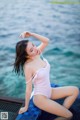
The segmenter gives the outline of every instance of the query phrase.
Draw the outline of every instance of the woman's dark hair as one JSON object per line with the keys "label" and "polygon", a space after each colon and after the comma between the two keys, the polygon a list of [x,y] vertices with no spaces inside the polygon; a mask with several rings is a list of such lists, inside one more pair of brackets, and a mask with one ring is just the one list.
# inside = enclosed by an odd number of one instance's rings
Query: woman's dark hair
{"label": "woman's dark hair", "polygon": [[14,65],[14,70],[19,76],[21,72],[23,75],[23,66],[27,59],[28,54],[27,54],[26,50],[27,44],[29,41],[30,40],[21,40],[23,41],[19,41],[16,45],[16,55]]}

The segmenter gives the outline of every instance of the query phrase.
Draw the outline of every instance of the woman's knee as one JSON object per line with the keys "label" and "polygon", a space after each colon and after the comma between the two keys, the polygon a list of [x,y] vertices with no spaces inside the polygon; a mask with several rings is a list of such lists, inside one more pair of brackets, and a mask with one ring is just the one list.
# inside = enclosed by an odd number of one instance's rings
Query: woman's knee
{"label": "woman's knee", "polygon": [[79,88],[75,86],[73,86],[73,94],[77,96],[79,95]]}
{"label": "woman's knee", "polygon": [[66,120],[70,120],[73,116],[72,112],[68,112],[70,113],[64,117],[68,119]]}
{"label": "woman's knee", "polygon": [[55,119],[53,120],[71,120],[73,116],[74,115],[70,112],[68,113],[71,113],[63,117],[58,117]]}

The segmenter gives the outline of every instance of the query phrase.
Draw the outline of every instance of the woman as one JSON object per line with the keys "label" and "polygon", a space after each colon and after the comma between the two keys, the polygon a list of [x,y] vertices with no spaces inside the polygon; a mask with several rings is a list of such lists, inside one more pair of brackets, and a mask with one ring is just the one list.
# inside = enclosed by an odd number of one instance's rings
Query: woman
{"label": "woman", "polygon": [[[23,71],[25,75],[25,79],[27,84],[26,91],[25,102],[25,106],[23,107],[19,110],[19,114],[23,113],[28,110],[28,107],[31,94],[32,90],[32,82],[34,85],[34,92],[33,101],[36,106],[41,109],[45,111],[59,116],[56,120],[62,120],[64,119],[69,120],[71,119],[73,115],[72,114],[68,109],[69,109],[76,99],[79,93],[79,89],[75,86],[67,86],[55,88],[51,88],[50,84],[49,75],[50,69],[50,65],[46,59],[44,57],[43,60],[40,58],[40,55],[47,46],[49,42],[49,39],[40,35],[34,33],[28,32],[24,32],[19,36],[22,38],[33,37],[41,41],[41,44],[39,46],[35,46],[31,41],[27,40],[23,40],[18,42],[16,46],[16,57],[14,65],[15,72],[17,72],[19,74]],[[64,98],[65,96],[65,99],[63,105],[61,105],[58,103],[53,100],[55,100],[60,98]]]}

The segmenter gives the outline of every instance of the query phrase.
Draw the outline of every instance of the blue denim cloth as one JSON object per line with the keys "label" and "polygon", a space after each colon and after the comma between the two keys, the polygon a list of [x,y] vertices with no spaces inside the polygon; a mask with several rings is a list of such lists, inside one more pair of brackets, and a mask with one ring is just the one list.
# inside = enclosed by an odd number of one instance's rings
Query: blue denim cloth
{"label": "blue denim cloth", "polygon": [[[34,105],[33,100],[33,96],[30,100],[28,110],[25,112],[21,114],[18,114],[17,118],[15,119],[18,120],[37,120],[38,118],[41,114],[42,110],[41,110]],[[51,84],[51,87],[59,87],[59,85],[53,84]]]}

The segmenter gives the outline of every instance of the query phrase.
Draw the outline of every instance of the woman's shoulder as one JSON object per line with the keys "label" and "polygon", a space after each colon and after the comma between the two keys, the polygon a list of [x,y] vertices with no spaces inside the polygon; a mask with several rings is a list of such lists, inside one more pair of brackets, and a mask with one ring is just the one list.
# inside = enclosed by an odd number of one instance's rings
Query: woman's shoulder
{"label": "woman's shoulder", "polygon": [[[23,68],[26,69],[33,69],[33,68],[35,64],[34,65],[34,60],[30,61],[26,61],[24,64]],[[36,56],[39,57],[40,57],[40,55]]]}
{"label": "woman's shoulder", "polygon": [[24,74],[26,74],[24,75],[28,74],[26,75],[31,74],[32,77],[33,73],[32,66],[30,64],[26,64],[26,62],[23,67]]}
{"label": "woman's shoulder", "polygon": [[30,70],[32,67],[31,63],[33,62],[25,62],[23,68],[24,70],[28,70],[26,69]]}

